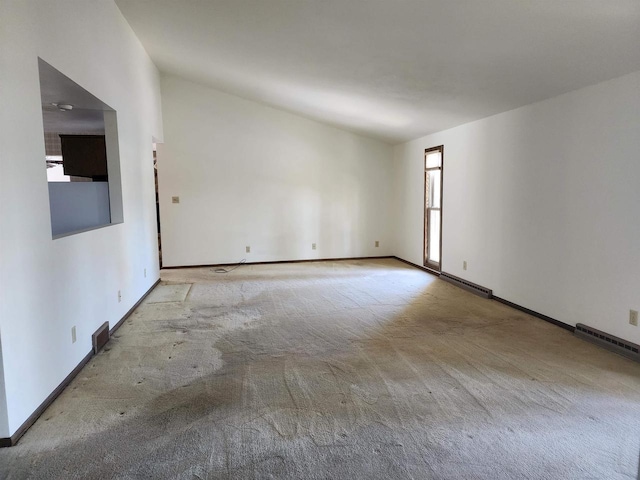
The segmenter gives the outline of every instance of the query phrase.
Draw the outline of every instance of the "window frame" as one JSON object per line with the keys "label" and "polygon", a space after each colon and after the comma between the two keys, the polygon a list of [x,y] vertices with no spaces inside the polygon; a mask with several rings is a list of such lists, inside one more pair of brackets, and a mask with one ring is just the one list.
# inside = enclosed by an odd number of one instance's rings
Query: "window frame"
{"label": "window frame", "polygon": [[[443,247],[442,243],[443,207],[444,175],[444,145],[441,145],[425,149],[423,159],[424,178],[423,205],[424,210],[423,215],[423,266],[428,269],[440,274],[442,270],[442,253]],[[440,254],[438,263],[429,261],[430,254],[429,245],[430,228],[429,211],[440,211],[440,222],[439,240]],[[428,177],[429,172],[440,170],[440,195],[438,208],[428,206]],[[434,152],[440,152],[440,166],[432,167],[427,167],[427,156]]]}

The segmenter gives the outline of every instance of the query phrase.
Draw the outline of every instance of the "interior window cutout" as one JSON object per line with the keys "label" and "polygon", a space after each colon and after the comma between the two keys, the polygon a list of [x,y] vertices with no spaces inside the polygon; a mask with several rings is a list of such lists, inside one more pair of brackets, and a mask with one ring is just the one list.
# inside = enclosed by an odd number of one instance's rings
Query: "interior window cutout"
{"label": "interior window cutout", "polygon": [[45,158],[49,195],[52,237],[57,238],[123,222],[119,153],[116,111],[59,71],[41,59],[38,58],[44,134]]}

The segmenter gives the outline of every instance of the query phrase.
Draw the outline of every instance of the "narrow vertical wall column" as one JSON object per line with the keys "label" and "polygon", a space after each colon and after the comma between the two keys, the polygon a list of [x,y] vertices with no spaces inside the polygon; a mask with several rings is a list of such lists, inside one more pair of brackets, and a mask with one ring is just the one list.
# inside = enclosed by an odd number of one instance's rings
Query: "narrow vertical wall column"
{"label": "narrow vertical wall column", "polygon": [[5,384],[4,379],[4,360],[2,354],[2,337],[0,332],[0,438],[9,438],[8,414],[6,398]]}

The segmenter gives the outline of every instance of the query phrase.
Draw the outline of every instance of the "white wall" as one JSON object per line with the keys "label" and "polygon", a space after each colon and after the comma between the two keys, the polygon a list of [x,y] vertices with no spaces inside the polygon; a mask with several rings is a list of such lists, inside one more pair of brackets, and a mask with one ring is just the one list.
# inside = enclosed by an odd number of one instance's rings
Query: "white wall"
{"label": "white wall", "polygon": [[2,349],[2,339],[0,336],[0,435],[8,435],[9,430],[7,410],[6,395],[4,384],[4,377]]}
{"label": "white wall", "polygon": [[[11,435],[70,372],[91,349],[90,335],[105,321],[116,323],[158,278],[152,155],[152,137],[162,138],[159,77],[157,71],[114,3],[77,0],[55,2],[5,0],[0,3],[0,85],[0,99],[3,106],[0,116],[0,326],[6,407],[0,411],[0,438]],[[39,56],[116,110],[118,122],[124,211],[124,223],[52,241],[38,70]],[[71,344],[71,328],[76,325],[78,342]],[[116,292],[121,289],[123,302],[118,303]]]}
{"label": "white wall", "polygon": [[[158,162],[163,258],[164,266],[230,263],[246,258],[247,262],[387,255],[391,253],[389,223],[392,147],[386,144],[177,78],[162,76],[162,94],[165,143],[158,146]],[[180,196],[180,204],[171,204],[171,196]],[[245,254],[245,246],[251,246],[251,254]],[[376,240],[380,241],[380,248],[373,247]],[[317,243],[317,250],[312,250],[311,243]]]}
{"label": "white wall", "polygon": [[[394,158],[395,236],[393,254],[417,264],[422,264],[423,218],[423,156],[425,148],[444,144],[443,257],[442,270],[493,289],[495,295],[572,325],[581,322],[640,344],[640,328],[628,325],[629,309],[640,309],[640,72],[629,75],[409,142],[395,147]],[[462,269],[462,260],[468,260],[468,271]]]}

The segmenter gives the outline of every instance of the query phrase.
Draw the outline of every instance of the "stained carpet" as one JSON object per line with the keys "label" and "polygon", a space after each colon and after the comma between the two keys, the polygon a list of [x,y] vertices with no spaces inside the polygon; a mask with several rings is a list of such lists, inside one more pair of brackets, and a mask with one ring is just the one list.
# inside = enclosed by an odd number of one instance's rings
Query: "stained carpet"
{"label": "stained carpet", "polygon": [[385,260],[244,266],[226,275],[204,268],[162,271],[162,283],[128,319],[103,351],[92,360],[14,448],[0,449],[0,478],[85,479],[429,479],[636,479],[640,448],[640,365],[576,338],[564,330],[493,301],[482,299],[397,261]]}

